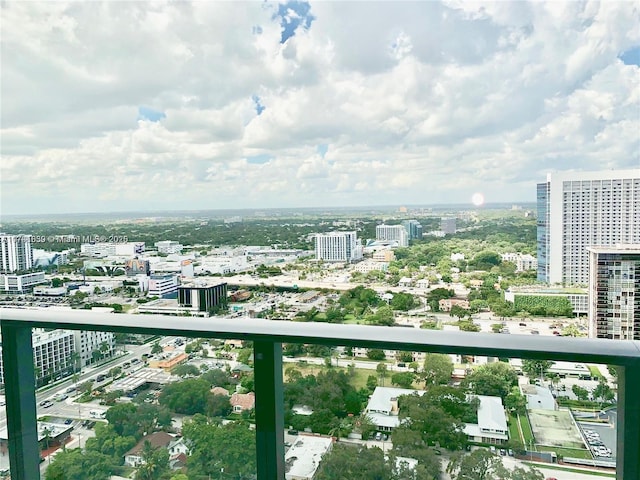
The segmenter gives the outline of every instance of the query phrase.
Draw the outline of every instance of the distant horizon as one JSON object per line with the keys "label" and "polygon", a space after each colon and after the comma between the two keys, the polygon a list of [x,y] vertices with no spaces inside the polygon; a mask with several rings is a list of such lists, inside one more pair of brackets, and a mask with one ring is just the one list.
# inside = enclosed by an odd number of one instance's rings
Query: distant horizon
{"label": "distant horizon", "polygon": [[119,217],[129,219],[134,219],[160,217],[170,217],[187,214],[196,217],[205,217],[215,213],[215,217],[234,216],[243,216],[239,213],[254,214],[265,212],[277,213],[296,212],[312,212],[317,213],[328,212],[378,210],[388,213],[405,214],[399,211],[400,208],[414,209],[459,210],[488,210],[509,208],[513,205],[535,207],[536,201],[529,201],[523,202],[513,201],[511,202],[491,202],[478,206],[470,203],[399,204],[377,205],[322,206],[302,207],[230,208],[208,209],[181,209],[169,210],[165,209],[151,210],[130,210],[54,213],[38,213],[8,214],[0,213],[0,222],[18,219],[92,217]]}
{"label": "distant horizon", "polygon": [[528,201],[549,172],[589,171],[638,168],[639,136],[640,12],[634,2],[418,2],[331,2],[315,0],[286,0],[255,2],[182,2],[4,2],[3,7],[0,156],[0,209],[10,216],[67,214],[71,209],[106,214],[113,212],[209,209],[220,207],[278,209],[287,204],[314,209],[318,205],[368,205],[390,202],[402,205],[482,203]]}

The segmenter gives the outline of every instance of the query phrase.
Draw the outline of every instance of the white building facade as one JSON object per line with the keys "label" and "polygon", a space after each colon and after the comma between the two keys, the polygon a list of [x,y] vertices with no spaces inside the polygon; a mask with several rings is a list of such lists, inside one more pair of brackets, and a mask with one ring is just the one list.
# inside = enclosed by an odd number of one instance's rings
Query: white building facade
{"label": "white building facade", "polygon": [[0,274],[0,291],[7,293],[21,294],[23,293],[32,291],[35,286],[41,284],[46,283],[45,274],[44,272],[32,272],[34,273],[18,274]]}
{"label": "white building facade", "polygon": [[159,241],[154,244],[157,249],[158,253],[167,254],[180,254],[184,247],[179,242],[175,241],[171,241],[167,240],[168,241]]}
{"label": "white building facade", "polygon": [[376,240],[385,241],[392,241],[397,242],[399,247],[408,247],[408,242],[409,236],[404,226],[400,225],[387,225],[384,224],[376,226]]}
{"label": "white building facade", "polygon": [[[73,332],[62,330],[45,331],[44,329],[33,329],[32,337],[33,353],[36,381],[38,384],[42,384],[43,379],[55,379],[56,377],[71,373],[73,367],[72,362],[72,354],[74,350],[74,341]],[[5,383],[2,361],[2,347],[0,344],[0,385]]]}
{"label": "white building facade", "polygon": [[590,270],[589,293],[589,337],[594,338],[602,338],[622,340],[640,340],[640,244],[624,246],[612,247],[589,247],[589,266]]}
{"label": "white building facade", "polygon": [[87,256],[96,256],[100,257],[111,256],[119,256],[130,257],[143,254],[145,250],[145,242],[124,242],[120,243],[114,242],[100,242],[98,243],[85,243],[81,245],[81,254]]}
{"label": "white building facade", "polygon": [[362,260],[362,246],[355,231],[349,231],[347,232],[332,232],[320,234],[316,234],[315,239],[316,260],[328,262],[350,262]]}
{"label": "white building facade", "polygon": [[537,184],[537,240],[538,280],[546,283],[569,285],[587,284],[589,271],[587,247],[596,246],[609,246],[617,244],[640,244],[640,169],[594,172],[576,172],[549,174],[546,183]]}
{"label": "white building facade", "polygon": [[80,365],[85,366],[93,363],[96,358],[106,358],[110,357],[114,354],[115,344],[115,338],[114,334],[110,332],[94,331],[73,331],[75,346],[75,350],[79,356]]}
{"label": "white building facade", "polygon": [[33,267],[33,250],[31,242],[31,236],[27,235],[13,235],[0,233],[0,273],[9,273],[19,271],[28,270]]}

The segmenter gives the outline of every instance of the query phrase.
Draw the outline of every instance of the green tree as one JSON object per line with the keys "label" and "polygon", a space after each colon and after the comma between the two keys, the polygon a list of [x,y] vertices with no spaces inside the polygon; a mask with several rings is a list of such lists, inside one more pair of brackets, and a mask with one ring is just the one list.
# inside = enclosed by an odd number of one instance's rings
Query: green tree
{"label": "green tree", "polygon": [[494,362],[479,367],[466,376],[462,384],[466,388],[477,395],[500,396],[504,402],[506,397],[511,391],[512,387],[517,386],[517,374],[509,364],[504,362]]}
{"label": "green tree", "polygon": [[53,459],[47,468],[45,476],[45,480],[108,480],[112,474],[112,461],[108,456],[98,452],[92,451],[83,452],[79,449],[70,449],[58,452]]}
{"label": "green tree", "polygon": [[379,349],[368,349],[367,352],[367,357],[371,360],[373,360],[377,361],[384,360],[386,356],[383,350]]}
{"label": "green tree", "polygon": [[399,448],[411,448],[421,445],[433,445],[437,443],[443,447],[453,450],[462,448],[467,442],[467,438],[463,431],[463,424],[461,420],[450,415],[437,403],[416,394],[401,396],[399,400],[399,408],[401,423],[392,433],[393,444]]}
{"label": "green tree", "polygon": [[500,458],[485,449],[477,449],[468,454],[459,452],[453,455],[446,469],[447,473],[451,475],[452,480],[495,480],[497,472],[502,465]]}
{"label": "green tree", "polygon": [[196,377],[200,375],[200,370],[196,366],[188,364],[182,364],[178,365],[171,370],[171,373],[176,376],[185,377],[189,376]]}
{"label": "green tree", "polygon": [[423,366],[423,371],[421,374],[427,385],[434,384],[445,384],[449,382],[453,373],[454,367],[452,362],[449,356],[445,354],[427,353],[425,356],[425,360]]}
{"label": "green tree", "polygon": [[192,415],[198,413],[204,413],[206,409],[207,401],[210,391],[210,385],[205,379],[188,379],[183,381],[171,383],[165,386],[162,391],[159,398],[160,404],[167,407],[174,412],[188,415]]}
{"label": "green tree", "polygon": [[382,450],[376,447],[368,448],[365,446],[349,446],[337,443],[321,460],[318,470],[314,478],[318,480],[391,480],[392,476],[392,470],[389,464],[385,460]]}
{"label": "green tree", "polygon": [[158,354],[163,352],[163,349],[161,345],[157,341],[153,343],[151,350],[151,354]]}
{"label": "green tree", "polygon": [[587,401],[589,398],[589,392],[587,389],[576,384],[575,383],[572,387],[572,391],[577,398],[582,401]]}
{"label": "green tree", "polygon": [[521,415],[526,413],[526,406],[527,404],[526,399],[521,393],[518,387],[513,387],[509,394],[505,398],[505,408],[509,411]]}
{"label": "green tree", "polygon": [[232,407],[230,403],[229,397],[225,395],[215,395],[211,394],[213,395],[209,395],[207,402],[207,415],[214,417],[225,417],[232,412]]}
{"label": "green tree", "polygon": [[195,415],[191,421],[186,421],[183,425],[183,434],[186,441],[194,446],[188,459],[188,470],[190,478],[206,478],[210,473],[224,471],[228,477],[238,480],[249,480],[255,478],[256,473],[255,434],[247,425],[239,422],[234,422],[224,425],[209,421],[201,415]]}
{"label": "green tree", "polygon": [[598,385],[594,388],[593,393],[593,398],[600,401],[604,403],[612,401],[615,397],[614,393],[606,382],[601,379]]}
{"label": "green tree", "polygon": [[522,369],[525,374],[531,379],[540,377],[544,376],[549,369],[553,365],[554,361],[544,360],[526,360],[526,359],[522,361]]}
{"label": "green tree", "polygon": [[407,311],[412,309],[419,305],[414,296],[408,293],[396,293],[391,300],[390,305],[395,310]]}
{"label": "green tree", "polygon": [[167,450],[163,448],[154,448],[149,441],[145,441],[141,453],[142,463],[136,468],[135,480],[159,480],[169,473],[170,469],[169,462],[169,454]]}
{"label": "green tree", "polygon": [[402,388],[406,388],[408,389],[412,388],[413,382],[415,378],[414,374],[411,372],[401,372],[392,374],[391,380],[392,384],[396,385]]}

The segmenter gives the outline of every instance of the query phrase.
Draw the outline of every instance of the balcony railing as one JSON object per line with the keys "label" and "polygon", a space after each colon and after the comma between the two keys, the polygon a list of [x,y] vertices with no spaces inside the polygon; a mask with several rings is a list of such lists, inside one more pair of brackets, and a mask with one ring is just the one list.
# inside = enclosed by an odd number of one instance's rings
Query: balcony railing
{"label": "balcony railing", "polygon": [[317,323],[304,323],[247,319],[197,318],[97,313],[93,312],[14,309],[0,309],[9,451],[11,472],[13,480],[32,480],[40,478],[31,329],[35,327],[211,338],[248,340],[254,342],[255,406],[257,476],[259,480],[285,479],[282,356],[282,343],[307,343],[333,346],[338,345],[423,352],[445,353],[612,364],[618,366],[617,479],[640,480],[640,342],[537,336],[506,335]]}

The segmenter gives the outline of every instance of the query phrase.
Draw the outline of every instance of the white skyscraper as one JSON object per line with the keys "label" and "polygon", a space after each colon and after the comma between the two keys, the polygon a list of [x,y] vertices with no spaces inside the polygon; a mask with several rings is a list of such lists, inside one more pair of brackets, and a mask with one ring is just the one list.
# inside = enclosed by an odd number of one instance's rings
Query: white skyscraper
{"label": "white skyscraper", "polygon": [[593,338],[601,338],[631,340],[640,340],[640,245],[622,245],[611,247],[589,247],[589,336]]}
{"label": "white skyscraper", "polygon": [[398,242],[398,246],[403,247],[408,246],[408,235],[407,231],[403,225],[387,225],[384,224],[376,226],[376,239],[384,241],[393,241]]}
{"label": "white skyscraper", "polygon": [[33,251],[31,243],[31,237],[28,235],[13,235],[0,233],[0,273],[9,273],[19,271],[28,270],[33,267]]}
{"label": "white skyscraper", "polygon": [[549,174],[546,182],[537,185],[537,205],[538,280],[552,284],[588,284],[589,275],[587,246],[609,246],[617,244],[640,244],[640,168],[633,170],[590,172],[574,172]]}
{"label": "white skyscraper", "polygon": [[362,247],[358,239],[355,231],[347,232],[332,232],[315,235],[316,259],[328,262],[348,262],[357,261],[362,259]]}

